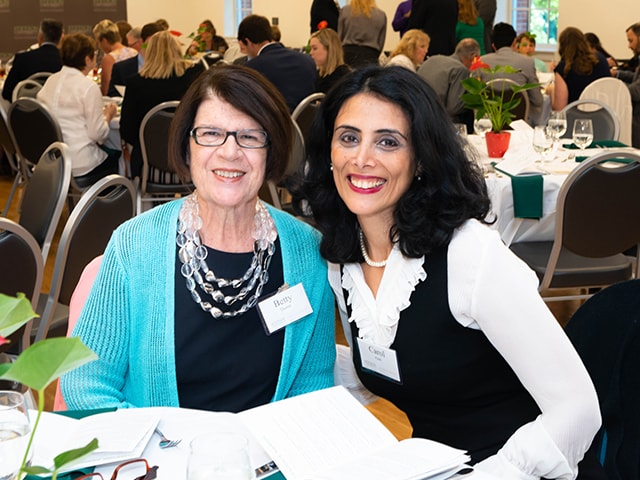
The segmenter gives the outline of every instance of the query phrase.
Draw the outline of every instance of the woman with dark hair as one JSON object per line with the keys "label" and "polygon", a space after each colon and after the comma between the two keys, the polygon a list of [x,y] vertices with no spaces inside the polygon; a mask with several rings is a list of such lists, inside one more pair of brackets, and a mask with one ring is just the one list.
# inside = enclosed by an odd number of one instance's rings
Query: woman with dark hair
{"label": "woman with dark hair", "polygon": [[186,53],[187,57],[193,57],[202,52],[218,52],[223,53],[228,49],[228,45],[226,41],[223,37],[217,36],[215,27],[210,20],[204,20],[199,26],[196,34]]}
{"label": "woman with dark hair", "polygon": [[321,254],[330,261],[329,274],[358,377],[370,391],[395,403],[409,418],[415,436],[433,439],[468,451],[477,469],[508,479],[575,478],[578,465],[600,425],[597,397],[586,370],[567,338],[537,292],[537,276],[502,243],[498,234],[486,225],[490,204],[482,174],[465,150],[436,95],[421,78],[405,69],[371,67],[349,74],[323,99],[309,137],[309,162],[295,198],[306,199],[322,235]]}
{"label": "woman with dark hair", "polygon": [[[197,190],[186,198],[166,203],[130,220],[115,231],[107,247],[98,275],[73,333],[98,354],[100,359],[62,377],[62,393],[69,408],[172,406],[234,412],[332,385],[335,354],[333,298],[327,280],[327,268],[318,251],[319,236],[310,226],[258,200],[258,191],[266,180],[278,181],[285,171],[292,143],[292,121],[283,97],[262,75],[245,67],[227,66],[208,70],[193,83],[176,110],[169,137],[169,161],[182,176],[190,176]],[[283,311],[277,308],[278,299],[290,309]],[[312,309],[302,308],[307,298]]]}
{"label": "woman with dark hair", "polygon": [[604,56],[607,60],[609,66],[614,68],[617,64],[615,59],[609,52],[605,50],[599,38],[596,34],[591,32],[588,32],[584,34],[587,41],[591,49],[594,53],[598,52]]}
{"label": "woman with dark hair", "polygon": [[72,162],[72,174],[80,187],[88,187],[104,176],[118,172],[121,151],[104,146],[109,136],[109,123],[118,111],[114,103],[104,104],[99,87],[87,76],[96,66],[95,41],[84,33],[78,33],[63,36],[60,51],[63,66],[60,71],[48,77],[43,87],[37,94],[37,99],[47,106],[58,122]]}
{"label": "woman with dark hair", "polygon": [[554,80],[552,89],[547,89],[552,99],[552,110],[560,110],[570,103],[579,99],[580,95],[587,85],[597,79],[611,76],[610,68],[606,59],[601,53],[592,51],[583,33],[575,27],[567,27],[560,34],[558,40],[558,50],[561,60],[555,68]]}

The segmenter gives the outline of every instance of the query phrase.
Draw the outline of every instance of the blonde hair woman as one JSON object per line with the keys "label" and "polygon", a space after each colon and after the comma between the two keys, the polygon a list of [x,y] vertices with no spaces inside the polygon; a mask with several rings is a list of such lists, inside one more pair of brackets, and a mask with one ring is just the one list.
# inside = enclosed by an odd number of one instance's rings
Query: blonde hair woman
{"label": "blonde hair woman", "polygon": [[106,19],[99,22],[94,26],[93,31],[97,45],[105,54],[101,61],[100,66],[102,70],[101,75],[101,91],[102,95],[107,95],[108,90],[111,77],[112,68],[114,63],[136,56],[138,52],[134,49],[123,45],[118,26],[110,20]]}
{"label": "blonde hair woman", "polygon": [[372,63],[376,65],[385,42],[387,21],[386,14],[376,6],[374,0],[352,0],[341,10],[338,22],[338,34],[342,42],[346,64],[354,68]]}
{"label": "blonde hair woman", "polygon": [[154,106],[165,101],[174,100],[180,100],[193,81],[205,70],[201,63],[193,63],[183,58],[181,49],[177,39],[168,31],[160,31],[148,38],[145,54],[145,62],[138,74],[128,79],[122,106],[120,125],[120,131],[122,139],[132,146],[131,153],[131,172],[132,178],[141,174],[142,160],[139,143],[139,128],[146,113]]}
{"label": "blonde hair woman", "polygon": [[327,28],[316,31],[310,38],[310,54],[315,63],[318,70],[318,78],[316,82],[316,91],[325,93],[341,78],[350,71],[349,66],[345,64],[343,50],[338,34],[332,28]]}
{"label": "blonde hair woman", "polygon": [[478,42],[481,47],[481,55],[485,54],[484,43],[484,25],[475,4],[473,0],[458,0],[458,21],[456,25],[456,43],[465,38],[473,38]]}
{"label": "blonde hair woman", "polygon": [[430,38],[426,33],[418,29],[411,29],[406,32],[395,49],[391,54],[386,66],[401,66],[415,72],[418,67],[422,64],[429,48]]}

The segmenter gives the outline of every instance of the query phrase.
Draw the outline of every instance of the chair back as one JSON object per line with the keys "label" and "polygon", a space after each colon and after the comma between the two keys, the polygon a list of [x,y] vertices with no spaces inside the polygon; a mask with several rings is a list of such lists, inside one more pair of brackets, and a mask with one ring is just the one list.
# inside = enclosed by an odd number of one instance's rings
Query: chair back
{"label": "chair back", "polygon": [[8,198],[2,213],[2,216],[7,216],[11,204],[17,187],[23,182],[19,160],[17,153],[17,149],[9,128],[7,110],[4,103],[0,101],[0,146],[2,149],[12,171],[15,176]]}
{"label": "chair back", "polygon": [[493,87],[494,97],[503,97],[505,101],[509,101],[515,98],[520,100],[518,104],[511,112],[513,115],[513,120],[523,120],[527,121],[529,117],[530,103],[527,91],[514,92],[511,87],[518,86],[518,83],[511,79],[507,78],[498,78],[487,81],[487,86]]}
{"label": "chair back", "polygon": [[321,92],[317,92],[310,95],[301,100],[292,113],[292,118],[301,130],[303,137],[306,142],[318,109],[325,96],[325,94]]}
{"label": "chair back", "polygon": [[141,123],[140,130],[140,147],[143,161],[142,176],[140,183],[138,195],[138,212],[142,210],[142,201],[167,201],[171,199],[177,194],[190,194],[194,188],[192,183],[185,184],[181,182],[173,169],[169,166],[168,155],[168,138],[169,128],[179,101],[174,101],[167,101],[155,106],[146,114]]}
{"label": "chair back", "polygon": [[43,85],[46,81],[52,74],[52,72],[37,72],[27,77],[28,80],[32,80],[37,82]]}
{"label": "chair back", "polygon": [[612,285],[597,293],[583,304],[570,319],[565,330],[591,377],[598,396],[602,418],[602,427],[594,439],[592,447],[600,454],[600,460],[610,480],[623,480],[640,477],[640,384],[640,281],[636,279]]}
{"label": "chair back", "polygon": [[20,98],[11,104],[8,114],[9,125],[18,153],[25,178],[29,178],[33,167],[38,161],[46,149],[54,142],[63,142],[63,136],[57,121],[45,105],[32,98]]}
{"label": "chair back", "polygon": [[[100,180],[85,191],[71,213],[62,233],[56,255],[50,290],[40,320],[35,340],[45,339],[52,325],[57,304],[68,307],[74,289],[85,266],[93,259],[103,253],[114,230],[121,224],[135,215],[135,188],[131,181],[119,175],[110,175]],[[66,316],[64,326],[66,330]]]}
{"label": "chair back", "polygon": [[[23,227],[17,223],[7,218],[0,218],[0,261],[4,274],[0,276],[0,293],[11,296],[15,296],[19,293],[23,293],[31,300],[32,308],[36,310],[43,277],[44,264],[39,245],[30,233]],[[12,353],[18,353],[29,347],[32,320],[10,336],[11,343],[6,346],[0,347],[0,352],[8,351]]]}
{"label": "chair back", "polygon": [[17,83],[12,93],[12,102],[15,102],[17,99],[25,97],[31,98],[35,98],[37,94],[44,84],[36,80],[29,79],[25,79]]}
{"label": "chair back", "polygon": [[567,122],[567,130],[563,138],[572,138],[573,126],[576,119],[591,119],[593,124],[594,142],[606,140],[619,140],[620,126],[619,120],[616,114],[611,108],[601,101],[592,99],[579,99],[567,105],[563,110],[566,114]]}
{"label": "chair back", "polygon": [[[570,173],[561,187],[557,198],[555,236],[548,264],[541,285],[543,289],[549,287],[561,250],[565,249],[579,256],[591,258],[604,258],[619,254],[640,244],[640,167],[640,154],[624,151],[608,151],[593,156],[583,162]],[[611,284],[621,280],[616,277],[605,284]],[[640,255],[636,260],[636,273],[640,264]],[[632,268],[629,262],[628,273],[630,279]],[[615,162],[624,156],[624,164]]]}
{"label": "chair back", "polygon": [[30,232],[39,244],[44,262],[46,262],[51,243],[63,210],[70,183],[71,173],[71,161],[66,153],[66,145],[55,141],[42,155],[34,169],[29,183],[25,186],[20,207],[20,214],[19,223]]}
{"label": "chair back", "polygon": [[592,82],[584,89],[579,98],[581,100],[587,99],[600,101],[612,109],[617,115],[620,125],[619,141],[628,145],[632,145],[632,103],[630,91],[626,84],[622,81],[613,77],[603,77]]}

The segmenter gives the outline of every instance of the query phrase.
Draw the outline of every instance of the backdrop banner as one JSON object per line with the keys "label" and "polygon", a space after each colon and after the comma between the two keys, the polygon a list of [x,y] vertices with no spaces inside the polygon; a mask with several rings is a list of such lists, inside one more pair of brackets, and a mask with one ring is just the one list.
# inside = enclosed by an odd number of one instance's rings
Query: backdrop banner
{"label": "backdrop banner", "polygon": [[63,22],[65,33],[83,32],[90,35],[94,25],[104,18],[114,21],[126,20],[126,0],[0,0],[0,61],[5,62],[13,56],[16,52],[27,49],[32,45],[37,43],[37,36],[41,19],[52,18]]}

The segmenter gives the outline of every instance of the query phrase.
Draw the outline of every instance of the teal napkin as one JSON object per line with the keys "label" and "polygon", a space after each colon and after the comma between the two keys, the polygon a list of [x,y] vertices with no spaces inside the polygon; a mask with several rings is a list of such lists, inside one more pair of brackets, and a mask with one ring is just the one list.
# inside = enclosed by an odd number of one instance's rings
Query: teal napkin
{"label": "teal napkin", "polygon": [[543,178],[541,174],[523,175],[512,175],[494,166],[496,170],[510,177],[511,181],[514,207],[514,217],[521,218],[540,219],[543,214]]}
{"label": "teal napkin", "polygon": [[[635,161],[630,159],[624,158],[612,158],[601,162],[603,163],[607,162],[611,162],[627,164],[634,162]],[[588,156],[578,156],[575,158],[575,162],[580,163],[590,157]]]}
{"label": "teal napkin", "polygon": [[[612,140],[599,140],[601,141],[592,142],[588,148],[608,148],[625,147],[629,147],[629,146],[621,142],[616,141]],[[566,149],[580,149],[575,144],[571,143],[567,144],[563,144],[562,147]]]}

